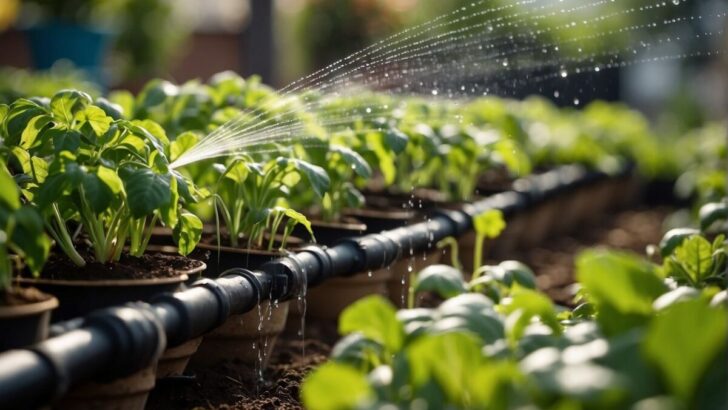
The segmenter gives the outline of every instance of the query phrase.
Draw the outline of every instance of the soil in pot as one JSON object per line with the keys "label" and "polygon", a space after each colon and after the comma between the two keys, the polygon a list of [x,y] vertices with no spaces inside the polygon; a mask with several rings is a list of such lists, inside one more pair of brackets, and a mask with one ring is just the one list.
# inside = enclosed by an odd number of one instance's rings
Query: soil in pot
{"label": "soil in pot", "polygon": [[12,287],[0,293],[0,341],[0,351],[28,346],[44,340],[48,335],[48,327],[52,310],[58,306],[58,300],[54,297],[44,293],[34,288],[26,288]]}
{"label": "soil in pot", "polygon": [[58,298],[60,305],[52,314],[52,321],[56,322],[82,316],[96,309],[122,304],[133,301],[147,301],[157,294],[176,290],[188,278],[187,274],[193,274],[204,269],[205,263],[180,256],[157,253],[148,253],[139,258],[123,254],[120,261],[105,264],[96,262],[85,251],[86,266],[78,267],[63,255],[51,255],[39,278],[22,277],[18,278],[18,283],[31,285],[44,292],[52,294]]}
{"label": "soil in pot", "polygon": [[278,337],[285,327],[288,314],[289,302],[276,303],[268,301],[264,301],[247,313],[230,316],[224,324],[206,335],[190,363],[192,369],[208,368],[228,359],[237,361],[244,368],[251,372],[261,372],[267,365]]}

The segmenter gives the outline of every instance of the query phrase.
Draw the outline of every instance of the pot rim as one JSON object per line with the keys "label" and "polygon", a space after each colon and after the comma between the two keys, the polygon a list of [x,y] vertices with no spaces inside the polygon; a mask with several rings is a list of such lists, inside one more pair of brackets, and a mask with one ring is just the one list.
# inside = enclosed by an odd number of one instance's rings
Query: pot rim
{"label": "pot rim", "polygon": [[50,311],[58,307],[59,303],[57,297],[52,296],[46,300],[22,305],[8,306],[0,306],[0,319],[16,318],[34,315],[41,314],[47,311]]}
{"label": "pot rim", "polygon": [[43,285],[64,286],[107,287],[149,286],[182,283],[189,279],[187,273],[183,273],[178,276],[162,278],[136,279],[116,279],[94,280],[78,280],[56,279],[17,278],[14,279],[17,283],[29,285]]}
{"label": "pot rim", "polygon": [[259,249],[251,249],[239,248],[222,245],[219,246],[215,244],[197,243],[196,248],[213,252],[217,252],[217,251],[234,253],[239,254],[251,254],[265,256],[281,257],[286,256],[286,252],[296,252],[302,249],[302,247],[298,247],[287,249],[284,251],[277,251],[275,250],[271,251]]}

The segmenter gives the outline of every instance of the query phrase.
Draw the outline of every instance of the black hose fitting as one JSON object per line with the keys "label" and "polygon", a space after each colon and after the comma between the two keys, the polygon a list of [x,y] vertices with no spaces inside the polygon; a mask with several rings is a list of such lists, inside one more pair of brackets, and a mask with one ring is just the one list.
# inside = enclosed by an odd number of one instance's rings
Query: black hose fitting
{"label": "black hose fitting", "polygon": [[307,279],[301,267],[296,259],[292,257],[283,257],[264,264],[259,268],[271,281],[271,287],[267,297],[272,300],[285,300],[298,295],[304,285],[303,284]]}
{"label": "black hose fitting", "polygon": [[[245,313],[264,300],[270,294],[272,287],[269,275],[259,272],[255,272],[242,268],[232,268],[221,273],[217,281],[222,283],[225,288],[232,294],[229,314],[238,314]],[[243,291],[241,295],[234,293]],[[246,297],[242,296],[249,295]]]}
{"label": "black hose fitting", "polygon": [[294,257],[298,261],[298,265],[300,266],[305,277],[303,278],[306,282],[307,286],[315,286],[321,283],[326,279],[334,276],[331,258],[324,248],[318,245],[309,245],[300,250]]}
{"label": "black hose fitting", "polygon": [[130,375],[146,367],[154,360],[159,357],[166,347],[166,335],[163,326],[151,309],[149,304],[142,302],[133,302],[120,307],[107,308],[93,312],[85,317],[83,328],[96,328],[107,334],[108,339],[112,341],[114,353],[109,356],[105,368],[104,379],[109,380]]}

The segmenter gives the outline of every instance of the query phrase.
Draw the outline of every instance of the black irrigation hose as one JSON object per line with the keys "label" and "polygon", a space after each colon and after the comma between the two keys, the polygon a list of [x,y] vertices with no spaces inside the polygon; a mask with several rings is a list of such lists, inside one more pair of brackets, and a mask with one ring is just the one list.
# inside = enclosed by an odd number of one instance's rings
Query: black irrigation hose
{"label": "black irrigation hose", "polygon": [[96,311],[87,316],[54,326],[54,336],[32,347],[0,353],[0,408],[33,408],[47,403],[64,394],[72,384],[102,377],[110,380],[131,374],[146,367],[167,346],[175,346],[220,326],[229,315],[245,313],[262,300],[288,300],[298,296],[304,286],[314,286],[332,277],[351,275],[388,266],[405,255],[428,250],[444,237],[461,235],[472,228],[472,217],[488,209],[499,209],[507,215],[523,210],[557,194],[606,179],[606,174],[587,172],[576,166],[566,166],[516,182],[513,190],[494,195],[466,206],[460,211],[438,210],[427,221],[380,233],[346,239],[329,249],[311,245],[294,255],[281,258],[263,265],[259,271],[236,269],[226,271],[218,280],[202,279],[184,291],[159,295],[149,303],[138,302]]}

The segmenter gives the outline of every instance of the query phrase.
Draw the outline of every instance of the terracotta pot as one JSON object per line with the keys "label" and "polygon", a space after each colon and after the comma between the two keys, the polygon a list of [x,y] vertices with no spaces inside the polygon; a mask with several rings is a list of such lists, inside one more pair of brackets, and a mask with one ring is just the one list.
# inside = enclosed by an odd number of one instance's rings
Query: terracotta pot
{"label": "terracotta pot", "polygon": [[203,339],[201,336],[190,340],[178,346],[167,348],[159,359],[156,376],[157,379],[179,376],[183,375],[188,365],[191,358],[197,351]]}
{"label": "terracotta pot", "polygon": [[6,350],[23,347],[37,343],[47,338],[48,334],[48,327],[51,315],[51,311],[58,306],[58,299],[50,296],[45,300],[21,305],[5,306],[0,306],[0,348],[0,352]]}
{"label": "terracotta pot", "polygon": [[426,253],[404,258],[398,261],[389,268],[390,272],[390,277],[386,283],[388,295],[391,302],[398,308],[406,308],[410,283],[410,274],[419,272],[426,267],[440,263],[445,263],[449,264],[450,260],[443,260],[443,250],[435,249]]}
{"label": "terracotta pot", "polygon": [[335,320],[344,309],[355,301],[367,296],[377,294],[384,296],[388,295],[387,283],[391,276],[391,272],[386,267],[375,271],[360,273],[350,277],[330,279],[318,286],[308,289],[307,298],[306,316],[314,319]]}
{"label": "terracotta pot", "polygon": [[259,306],[244,314],[231,316],[222,326],[205,335],[196,353],[192,358],[190,366],[194,368],[208,367],[227,359],[237,360],[253,369],[257,367],[263,368],[267,365],[278,336],[284,330],[289,308],[289,302],[282,302],[275,306],[268,301],[264,301]]}
{"label": "terracotta pot", "polygon": [[155,376],[157,364],[156,363],[130,376],[118,379],[107,383],[97,382],[85,383],[74,387],[52,407],[59,409],[92,409],[105,410],[109,409],[118,410],[139,410],[144,409],[148,395],[155,385]]}

